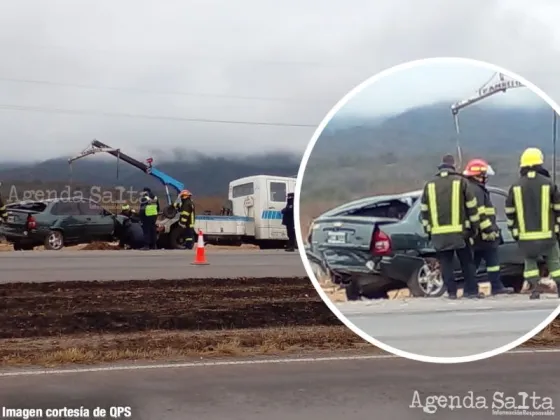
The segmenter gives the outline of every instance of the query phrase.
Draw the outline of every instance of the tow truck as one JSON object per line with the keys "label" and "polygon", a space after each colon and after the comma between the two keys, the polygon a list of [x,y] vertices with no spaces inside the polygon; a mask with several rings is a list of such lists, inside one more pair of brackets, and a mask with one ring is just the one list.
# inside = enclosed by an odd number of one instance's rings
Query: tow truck
{"label": "tow truck", "polygon": [[[295,191],[296,176],[287,177],[268,175],[255,175],[234,180],[229,183],[228,201],[220,215],[205,214],[196,216],[195,229],[203,231],[206,243],[240,245],[244,243],[253,244],[265,249],[282,248],[287,242],[286,228],[281,223],[281,211],[285,206],[287,194]],[[158,217],[158,246],[169,249],[182,248],[177,207],[180,202],[179,192],[186,188],[184,184],[154,166],[152,157],[142,163],[118,149],[94,139],[80,154],[67,160],[71,166],[74,161],[94,154],[107,153],[117,157],[117,162],[122,161],[157,179],[165,188],[167,204]],[[171,194],[170,189],[175,191],[175,199]]]}

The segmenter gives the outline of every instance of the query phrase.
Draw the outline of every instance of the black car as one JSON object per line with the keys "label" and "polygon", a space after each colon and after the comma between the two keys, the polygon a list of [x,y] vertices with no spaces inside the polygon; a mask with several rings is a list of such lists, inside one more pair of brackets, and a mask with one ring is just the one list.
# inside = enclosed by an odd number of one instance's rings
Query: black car
{"label": "black car", "polygon": [[[388,291],[408,287],[412,295],[417,297],[442,296],[446,290],[435,258],[435,251],[423,229],[420,219],[420,202],[421,190],[409,193],[415,202],[401,220],[389,219],[385,217],[365,216],[352,217],[347,215],[324,217],[319,218],[314,222],[312,243],[307,250],[307,257],[329,273],[334,282],[345,287],[348,300],[355,300],[363,296],[370,298],[386,298]],[[497,213],[497,222],[501,229],[502,240],[499,249],[503,283],[519,293],[523,286],[523,258],[507,227],[505,211],[506,190],[494,187],[488,187]],[[481,280],[487,275],[483,263],[476,274]],[[457,282],[462,282],[459,262],[455,260]]]}
{"label": "black car", "polygon": [[106,210],[93,200],[79,198],[59,199],[36,200],[7,204],[8,220],[0,226],[0,235],[5,237],[7,241],[13,244],[14,250],[31,250],[36,246],[44,245],[47,250],[59,250],[66,246],[87,243],[94,241],[111,241],[115,239],[115,233],[119,225],[124,221],[124,216],[116,215]]}

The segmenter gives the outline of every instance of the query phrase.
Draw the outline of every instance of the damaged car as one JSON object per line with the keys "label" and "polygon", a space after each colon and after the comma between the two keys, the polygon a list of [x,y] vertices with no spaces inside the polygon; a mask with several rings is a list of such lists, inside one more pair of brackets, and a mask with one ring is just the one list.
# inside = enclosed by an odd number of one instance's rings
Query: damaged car
{"label": "damaged car", "polygon": [[[384,215],[361,215],[362,208],[369,205],[352,204],[350,212],[329,212],[327,217],[322,216],[315,220],[312,229],[310,245],[307,250],[308,259],[318,265],[329,274],[333,282],[344,287],[348,300],[357,300],[362,297],[371,298],[388,298],[388,291],[408,288],[413,297],[441,297],[446,291],[435,255],[435,251],[422,227],[420,215],[420,198],[423,191],[415,191],[400,197],[408,197],[412,203],[407,212],[399,218],[391,218]],[[516,293],[520,292],[523,286],[523,258],[507,227],[505,211],[506,190],[494,187],[488,187],[496,211],[497,223],[501,230],[501,241],[499,250],[502,278],[505,286],[513,288]],[[378,205],[388,205],[395,197],[373,197]],[[460,264],[456,258],[456,281],[462,283]],[[484,262],[477,272],[477,277],[481,280],[486,278]],[[351,213],[360,213],[356,218]]]}
{"label": "damaged car", "polygon": [[105,209],[93,200],[83,198],[53,199],[23,201],[6,205],[8,214],[6,222],[0,224],[0,235],[13,245],[14,250],[32,250],[37,246],[43,246],[48,250],[60,250],[67,246],[84,244],[96,241],[105,241],[110,242],[116,240],[116,233],[126,218],[120,215],[116,215]]}

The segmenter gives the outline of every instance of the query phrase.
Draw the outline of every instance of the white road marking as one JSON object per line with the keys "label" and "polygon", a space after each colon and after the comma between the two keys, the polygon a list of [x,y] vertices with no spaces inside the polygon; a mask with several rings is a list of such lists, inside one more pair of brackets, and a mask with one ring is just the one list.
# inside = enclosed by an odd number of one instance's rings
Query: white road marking
{"label": "white road marking", "polygon": [[[205,362],[171,363],[162,364],[103,366],[87,368],[52,369],[20,370],[4,372],[0,372],[0,378],[5,377],[34,376],[45,375],[83,373],[89,373],[115,371],[132,371],[154,369],[193,368],[204,367],[237,366],[279,364],[308,363],[338,361],[351,361],[372,360],[395,359],[403,359],[398,356],[381,354],[383,355],[365,355],[322,357],[296,358],[282,358],[258,360],[219,361]],[[560,348],[551,348],[549,349],[536,349],[514,350],[502,354],[505,356],[510,355],[550,353],[560,353]]]}

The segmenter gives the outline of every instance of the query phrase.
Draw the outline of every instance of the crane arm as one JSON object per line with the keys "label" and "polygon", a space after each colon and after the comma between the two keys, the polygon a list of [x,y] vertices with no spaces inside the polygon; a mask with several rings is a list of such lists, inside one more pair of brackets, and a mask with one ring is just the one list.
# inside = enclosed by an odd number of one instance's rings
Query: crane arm
{"label": "crane arm", "polygon": [[451,106],[451,110],[453,115],[457,115],[460,110],[464,108],[487,98],[501,92],[505,93],[507,89],[511,89],[516,88],[525,87],[522,83],[516,80],[502,80],[492,85],[488,86],[484,86],[478,90],[477,94],[467,99],[460,101],[456,103]]}
{"label": "crane arm", "polygon": [[[525,87],[522,83],[516,80],[505,80],[504,75],[500,73],[496,73],[482,87],[478,89],[477,93],[469,98],[460,101],[451,105],[451,110],[454,120],[456,131],[456,145],[459,163],[462,166],[462,153],[459,136],[460,134],[458,116],[459,111],[482,100],[501,92],[504,93],[509,89]],[[500,80],[492,84],[489,84],[496,75],[497,74]]]}
{"label": "crane arm", "polygon": [[137,160],[123,153],[117,149],[113,149],[109,146],[97,140],[93,140],[91,144],[93,148],[97,148],[103,150],[121,160],[147,173],[148,169],[148,165]]}
{"label": "crane arm", "polygon": [[125,162],[139,169],[143,172],[157,179],[165,186],[168,204],[173,204],[169,193],[168,187],[172,187],[178,193],[184,189],[184,184],[151,165],[152,160],[148,159],[147,163],[141,162],[123,153],[118,149],[113,148],[97,140],[93,140],[88,148],[87,148],[78,155],[69,159],[68,160],[69,164],[79,159],[99,153],[108,153]]}

